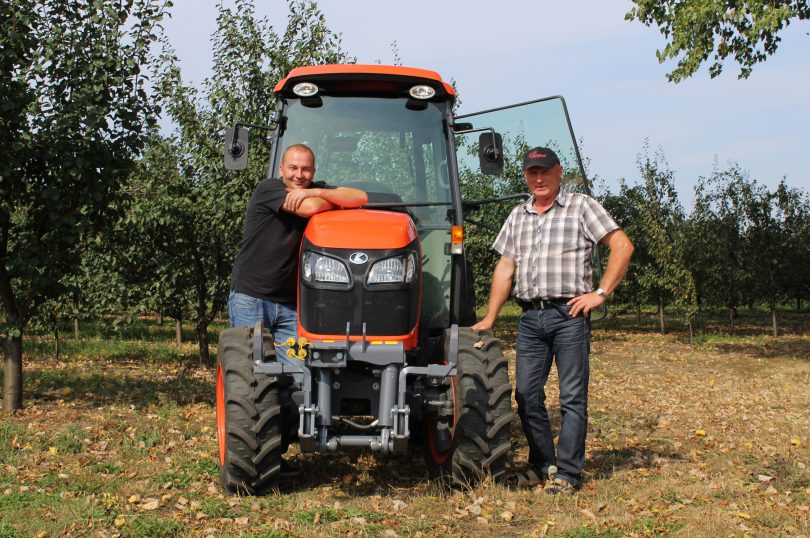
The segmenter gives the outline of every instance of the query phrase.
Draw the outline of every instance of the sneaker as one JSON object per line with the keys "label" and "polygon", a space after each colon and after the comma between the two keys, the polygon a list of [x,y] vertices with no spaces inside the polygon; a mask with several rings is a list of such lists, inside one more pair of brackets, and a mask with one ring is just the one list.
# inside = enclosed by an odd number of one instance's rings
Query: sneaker
{"label": "sneaker", "polygon": [[284,459],[281,459],[280,472],[279,476],[287,478],[296,476],[300,473],[300,469],[296,466]]}
{"label": "sneaker", "polygon": [[565,480],[560,478],[556,478],[549,482],[545,487],[546,494],[552,495],[563,494],[572,495],[576,493],[578,487]]}

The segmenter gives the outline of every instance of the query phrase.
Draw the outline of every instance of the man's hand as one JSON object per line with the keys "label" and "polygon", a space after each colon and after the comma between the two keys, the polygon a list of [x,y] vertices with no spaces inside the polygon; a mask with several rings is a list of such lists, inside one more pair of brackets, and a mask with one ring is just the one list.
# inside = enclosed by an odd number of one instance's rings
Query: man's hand
{"label": "man's hand", "polygon": [[305,189],[287,188],[287,194],[283,205],[283,209],[289,212],[293,213],[297,212],[304,200],[318,196],[319,189]]}
{"label": "man's hand", "polygon": [[475,324],[471,328],[476,331],[485,330],[491,330],[494,324],[494,320],[490,320],[486,317]]}
{"label": "man's hand", "polygon": [[570,313],[571,317],[576,317],[581,312],[587,315],[594,309],[605,303],[606,299],[605,297],[601,296],[594,291],[594,292],[587,293],[574,298],[567,302],[567,305],[572,306]]}

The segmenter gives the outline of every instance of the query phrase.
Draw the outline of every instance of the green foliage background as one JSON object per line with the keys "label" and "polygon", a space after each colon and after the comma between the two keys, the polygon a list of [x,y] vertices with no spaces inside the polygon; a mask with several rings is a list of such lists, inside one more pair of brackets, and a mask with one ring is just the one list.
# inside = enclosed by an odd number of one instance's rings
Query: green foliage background
{"label": "green foliage background", "polygon": [[[266,18],[257,18],[252,0],[238,0],[233,8],[219,7],[212,74],[199,88],[184,81],[176,54],[157,29],[170,1],[136,0],[121,3],[98,0],[8,0],[0,5],[0,140],[6,156],[0,163],[0,336],[6,357],[4,403],[8,410],[21,405],[22,368],[21,339],[30,321],[40,330],[59,329],[69,319],[102,318],[115,325],[149,312],[194,321],[201,363],[208,364],[208,326],[224,310],[233,258],[241,235],[245,205],[255,185],[266,175],[269,150],[260,133],[252,132],[250,166],[245,172],[225,172],[222,166],[223,129],[237,121],[270,124],[275,107],[270,88],[296,65],[353,62],[313,1],[289,0],[285,23],[278,29]],[[621,180],[619,192],[604,191],[597,195],[634,241],[636,253],[626,280],[611,299],[611,308],[640,310],[643,305],[658,305],[664,331],[664,308],[672,308],[688,321],[704,310],[727,309],[731,326],[738,307],[764,305],[771,311],[774,335],[779,333],[777,310],[788,303],[800,310],[810,294],[804,263],[810,256],[810,206],[807,193],[781,182],[774,190],[766,188],[733,162],[699,182],[689,214],[682,207],[662,148],[652,151],[646,143],[638,157],[638,178]],[[670,41],[660,59],[682,58],[670,77],[676,81],[691,75],[713,53],[712,76],[720,73],[723,59],[732,56],[742,65],[741,77],[776,50],[779,32],[790,20],[810,17],[806,2],[743,2],[733,7],[701,1],[655,3],[639,0],[627,17],[658,26]],[[465,244],[479,303],[485,305],[497,254],[489,247],[516,200],[468,209]],[[470,201],[526,192],[519,163],[526,148],[539,141],[509,140],[505,174],[495,179],[472,170],[460,169],[463,198]],[[155,128],[160,113],[172,123],[169,133]],[[459,144],[458,151],[477,152],[477,147]]]}

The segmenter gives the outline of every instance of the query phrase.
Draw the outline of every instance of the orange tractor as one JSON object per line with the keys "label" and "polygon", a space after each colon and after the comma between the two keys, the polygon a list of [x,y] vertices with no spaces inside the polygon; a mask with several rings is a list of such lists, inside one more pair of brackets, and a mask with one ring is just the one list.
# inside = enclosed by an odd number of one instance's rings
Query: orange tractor
{"label": "orange tractor", "polygon": [[[503,475],[511,449],[511,385],[500,341],[488,332],[474,332],[475,304],[470,268],[465,255],[462,223],[470,205],[461,200],[459,164],[468,172],[500,175],[505,163],[501,136],[489,122],[497,120],[491,113],[468,117],[483,122],[481,129],[454,119],[455,90],[433,71],[375,65],[330,65],[296,68],[275,86],[276,111],[270,127],[239,123],[226,134],[226,168],[243,169],[247,162],[249,130],[258,128],[273,130],[269,172],[276,170],[286,146],[305,142],[316,153],[319,181],[364,189],[370,202],[362,209],[331,211],[310,218],[299,253],[297,365],[277,362],[271,334],[263,327],[225,329],[220,336],[217,379],[217,419],[221,476],[225,490],[261,494],[277,484],[283,451],[289,442],[298,441],[302,452],[337,452],[353,446],[384,454],[400,455],[421,444],[430,476],[458,484],[472,484],[484,477]],[[561,128],[557,120],[546,134],[554,137]],[[555,102],[557,98],[530,103],[530,108]],[[576,152],[572,133],[564,137]],[[477,162],[465,162],[472,154]]]}

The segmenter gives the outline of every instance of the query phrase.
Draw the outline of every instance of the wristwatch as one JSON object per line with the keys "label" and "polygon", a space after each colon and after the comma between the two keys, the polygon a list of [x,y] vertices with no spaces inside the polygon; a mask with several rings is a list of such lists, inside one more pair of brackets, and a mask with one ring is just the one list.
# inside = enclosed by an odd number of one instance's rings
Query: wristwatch
{"label": "wristwatch", "polygon": [[597,295],[598,295],[606,299],[607,299],[608,295],[603,288],[599,287],[596,291]]}

